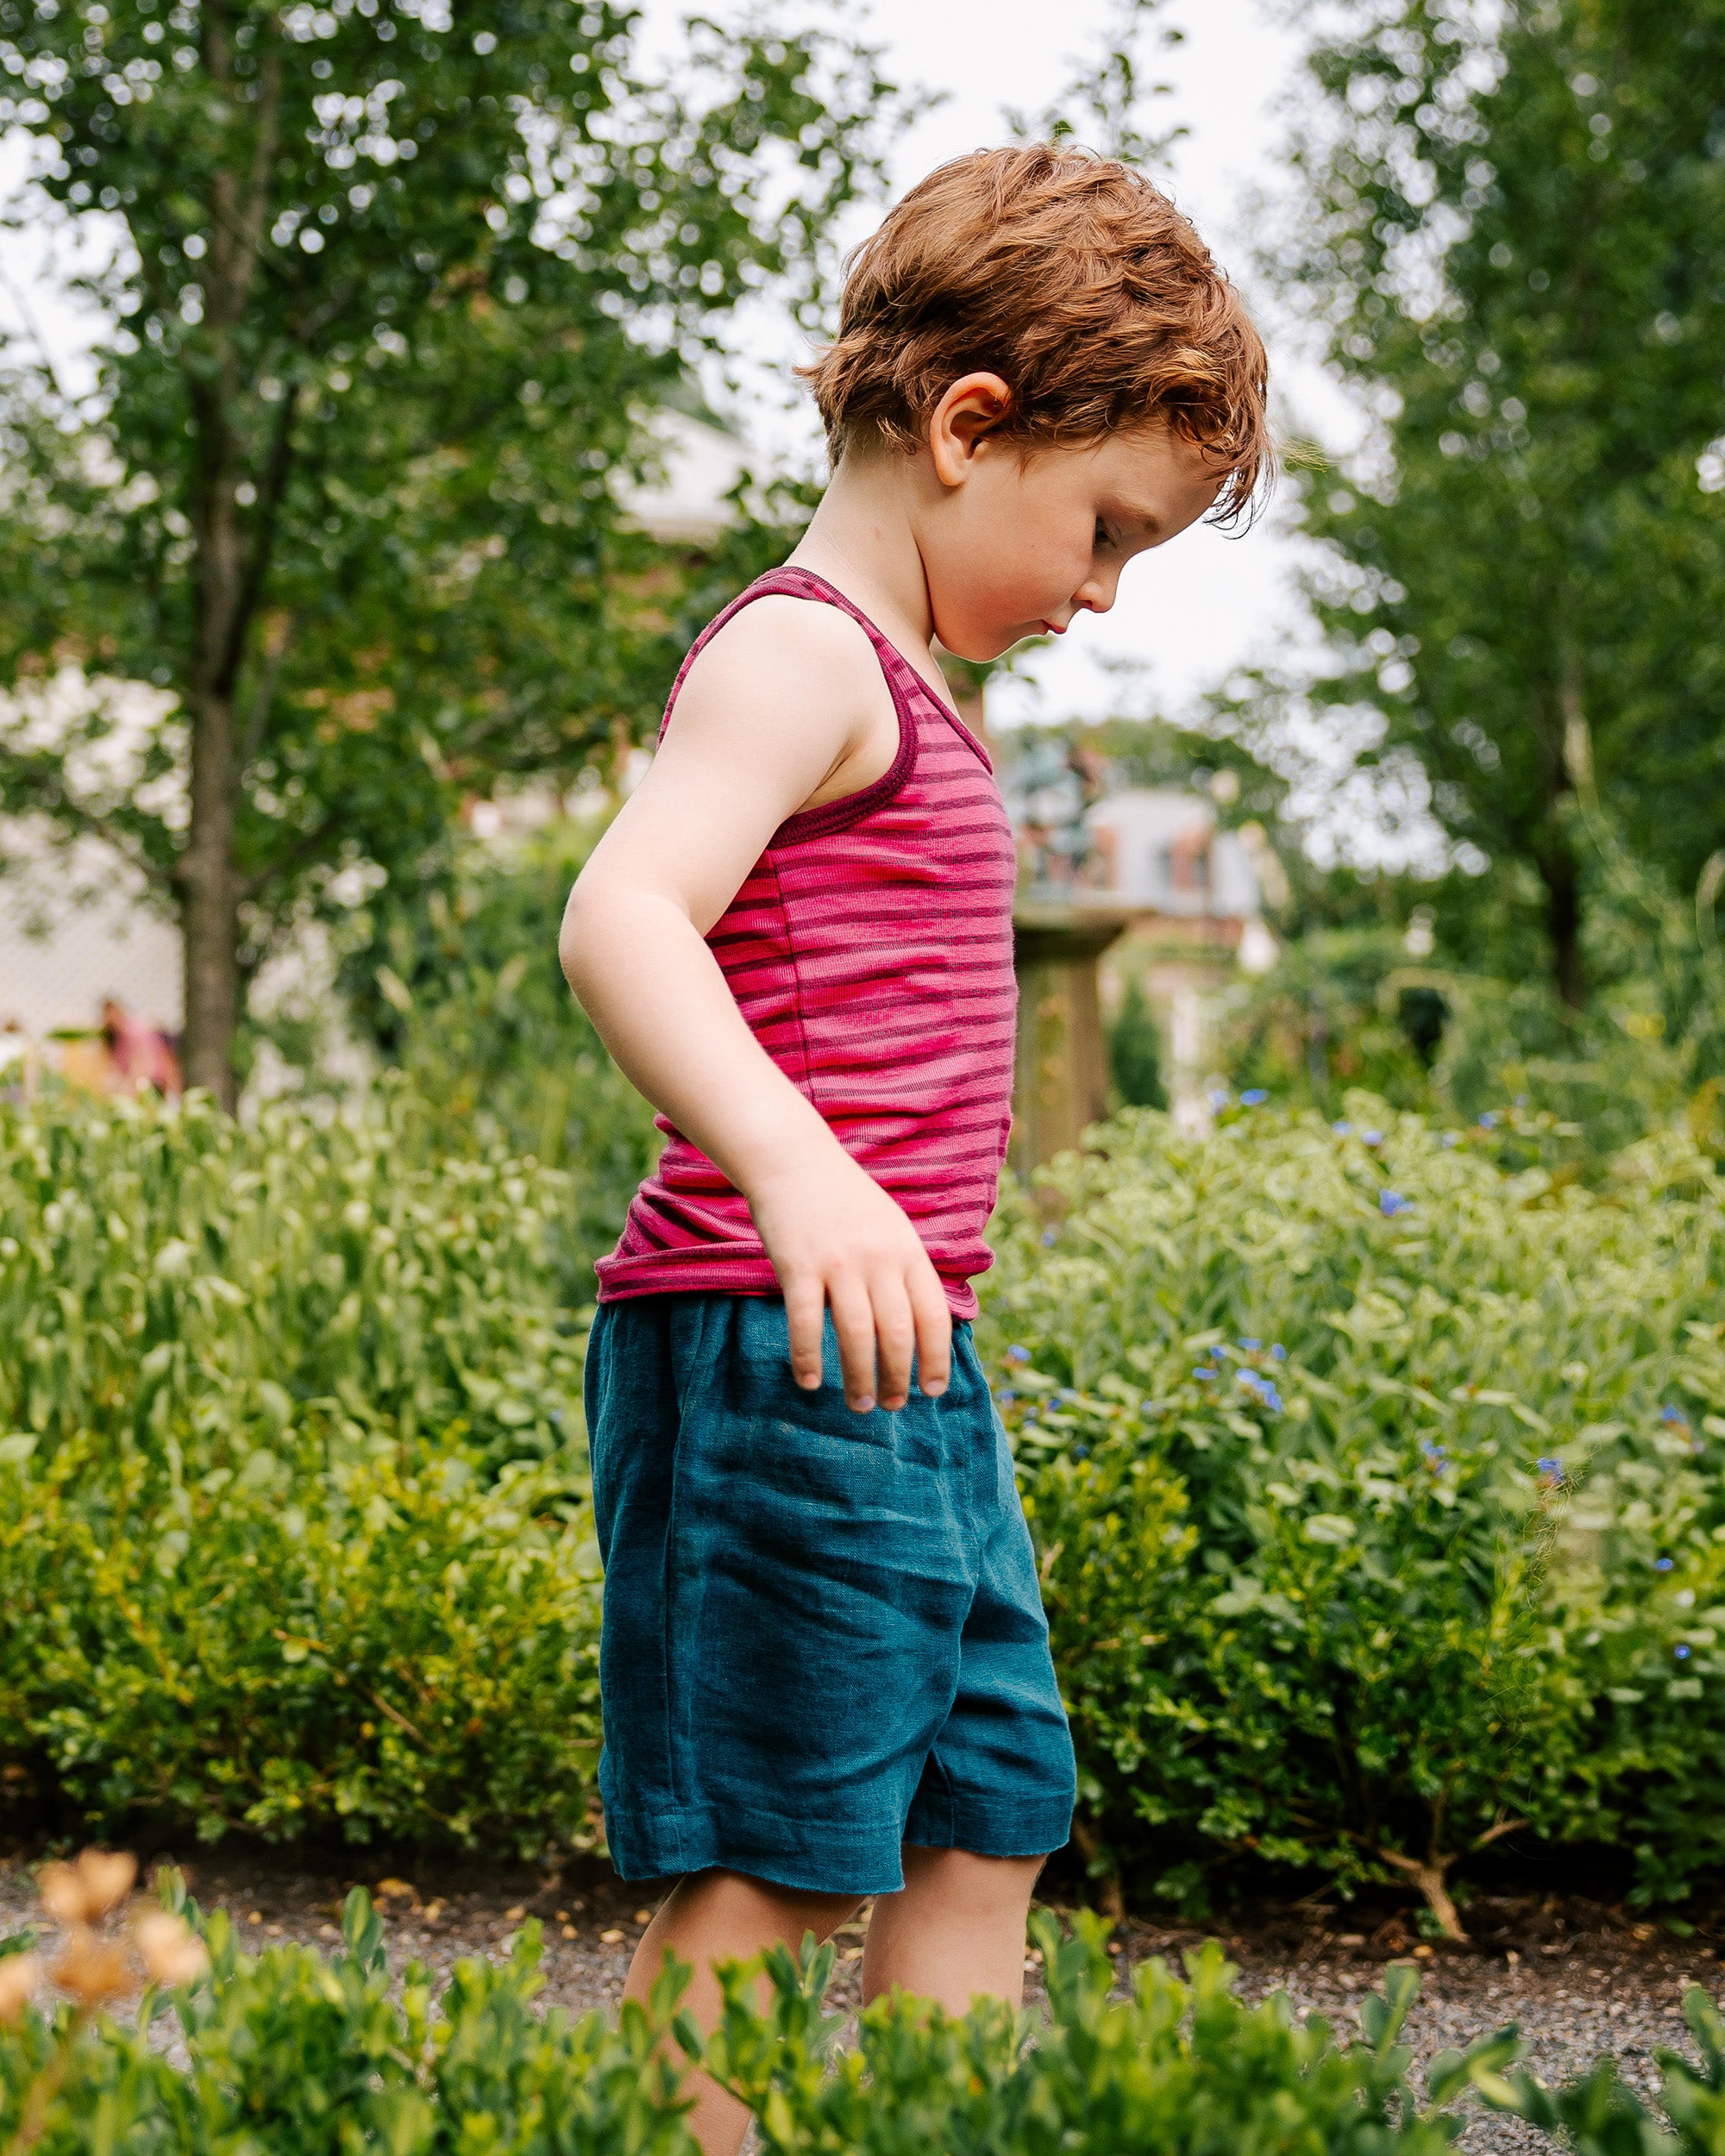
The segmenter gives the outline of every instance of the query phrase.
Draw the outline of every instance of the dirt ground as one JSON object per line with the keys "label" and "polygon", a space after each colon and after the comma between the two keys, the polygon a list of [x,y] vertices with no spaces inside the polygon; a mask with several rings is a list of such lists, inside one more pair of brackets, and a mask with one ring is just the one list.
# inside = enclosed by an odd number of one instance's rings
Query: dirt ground
{"label": "dirt ground", "polygon": [[[1241,1969],[1247,1996],[1285,1989],[1298,2012],[1321,2011],[1343,2034],[1352,2028],[1360,2000],[1392,1960],[1412,1962],[1425,1980],[1407,2033],[1420,2059],[1513,2021],[1522,2030],[1534,2070],[1549,2083],[1575,2075],[1603,2051],[1615,2052],[1628,2080],[1653,2090],[1659,2048],[1690,2049],[1678,2000],[1691,1979],[1718,1991],[1725,1925],[1704,1924],[1685,1939],[1618,1910],[1582,1901],[1506,1896],[1476,1899],[1467,1913],[1473,1940],[1466,1947],[1423,1942],[1408,1912],[1267,1908],[1209,1929],[1128,1920],[1114,1933],[1122,1971],[1155,1953],[1178,1964],[1181,1952],[1216,1935]],[[341,1904],[351,1885],[365,1884],[386,1914],[391,1954],[443,1969],[465,1954],[501,1955],[509,1935],[530,1915],[545,1925],[544,1999],[578,2010],[616,2005],[632,1950],[658,1894],[618,1883],[596,1864],[547,1872],[518,1866],[356,1865],[351,1853],[321,1868],[250,1853],[171,1852],[205,1908],[223,1907],[257,1944],[290,1937],[327,1947],[337,1940]],[[36,1914],[29,1862],[0,1857],[0,1935]],[[1473,2153],[1547,2148],[1514,2122],[1484,2115],[1472,2119],[1459,2147]],[[861,1924],[841,1934],[832,2004],[856,2005]]]}

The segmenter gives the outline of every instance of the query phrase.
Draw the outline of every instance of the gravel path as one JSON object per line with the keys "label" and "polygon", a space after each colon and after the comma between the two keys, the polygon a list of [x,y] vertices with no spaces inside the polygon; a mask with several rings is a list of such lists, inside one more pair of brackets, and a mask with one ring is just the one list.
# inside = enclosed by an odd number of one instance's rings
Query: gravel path
{"label": "gravel path", "polygon": [[[1178,1966],[1181,1952],[1216,1934],[1242,1971],[1242,1991],[1251,1998],[1284,1988],[1299,2013],[1320,2012],[1344,2034],[1388,1963],[1404,1960],[1421,1969],[1424,1984],[1407,2033],[1419,2059],[1515,2021],[1528,2043],[1528,2064],[1547,2083],[1571,2078],[1605,2050],[1616,2053],[1626,2078],[1650,2094],[1657,2086],[1656,2050],[1690,2047],[1678,2001],[1689,1980],[1722,1988],[1712,1924],[1684,1940],[1600,1905],[1547,1896],[1475,1901],[1468,1913],[1476,1943],[1465,1949],[1421,1943],[1399,1913],[1262,1911],[1236,1931],[1162,1927],[1131,1919],[1116,1931],[1121,1970],[1158,1952]],[[656,1896],[617,1882],[599,1865],[543,1872],[521,1867],[442,1866],[314,1870],[264,1855],[179,1856],[198,1899],[207,1908],[223,1907],[255,1944],[291,1937],[327,1948],[338,1939],[341,1903],[352,1884],[367,1885],[386,1914],[392,1958],[417,1958],[439,1972],[466,1954],[500,1955],[506,1938],[529,1915],[545,1924],[544,2000],[580,2010],[617,2004],[631,1952]],[[1550,2149],[1515,2122],[1482,2115],[1472,2118],[1459,2147],[1471,2153]],[[36,1912],[28,1864],[0,1858],[0,1934],[16,1928]],[[856,2005],[861,1926],[841,1934],[832,2005]]]}

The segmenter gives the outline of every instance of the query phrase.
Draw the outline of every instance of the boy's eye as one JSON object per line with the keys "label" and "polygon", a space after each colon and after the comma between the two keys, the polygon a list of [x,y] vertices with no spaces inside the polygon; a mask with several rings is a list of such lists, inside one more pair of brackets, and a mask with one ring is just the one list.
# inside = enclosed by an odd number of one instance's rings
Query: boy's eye
{"label": "boy's eye", "polygon": [[1105,522],[1099,517],[1096,522],[1094,543],[1097,549],[1104,549],[1113,544],[1112,536]]}

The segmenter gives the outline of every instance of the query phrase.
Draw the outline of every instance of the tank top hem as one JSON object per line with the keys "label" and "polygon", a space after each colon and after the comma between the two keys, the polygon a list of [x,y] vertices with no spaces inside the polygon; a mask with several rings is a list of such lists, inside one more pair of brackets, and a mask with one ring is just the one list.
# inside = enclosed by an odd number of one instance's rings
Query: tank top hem
{"label": "tank top hem", "polygon": [[[597,1301],[602,1304],[654,1294],[674,1293],[713,1293],[754,1296],[779,1296],[782,1291],[770,1261],[758,1252],[752,1255],[732,1245],[711,1245],[637,1257],[608,1257],[599,1262]],[[950,1313],[956,1322],[975,1320],[979,1310],[978,1296],[969,1275],[958,1278],[940,1274]]]}

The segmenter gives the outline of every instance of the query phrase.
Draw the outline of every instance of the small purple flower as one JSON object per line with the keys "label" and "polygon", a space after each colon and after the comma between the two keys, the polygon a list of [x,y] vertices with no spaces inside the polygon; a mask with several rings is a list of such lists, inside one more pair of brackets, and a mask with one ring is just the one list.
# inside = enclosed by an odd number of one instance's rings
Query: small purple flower
{"label": "small purple flower", "polygon": [[1440,1463],[1447,1460],[1447,1450],[1429,1438],[1421,1439],[1421,1453],[1431,1463]]}
{"label": "small purple flower", "polygon": [[1269,1099],[1268,1090],[1259,1087],[1251,1087],[1243,1091],[1239,1096],[1240,1105],[1248,1107],[1254,1107],[1264,1104]]}
{"label": "small purple flower", "polygon": [[1283,1412],[1283,1402],[1278,1389],[1268,1378],[1255,1371],[1243,1369],[1237,1372],[1237,1383],[1254,1394],[1260,1402],[1274,1412]]}
{"label": "small purple flower", "polygon": [[1087,1458],[1089,1455],[1089,1447],[1082,1445],[1076,1445],[1072,1448],[1072,1457],[1081,1460]]}
{"label": "small purple flower", "polygon": [[1381,1212],[1385,1218],[1394,1219],[1413,1209],[1413,1201],[1394,1190],[1386,1189],[1380,1192],[1378,1202]]}
{"label": "small purple flower", "polygon": [[1674,1560],[1667,1556],[1663,1556],[1654,1560],[1654,1570],[1662,1572],[1667,1572],[1674,1568]]}
{"label": "small purple flower", "polygon": [[1279,1342],[1272,1344],[1270,1351],[1273,1358],[1280,1362],[1284,1362],[1287,1358],[1287,1351],[1284,1345]]}
{"label": "small purple flower", "polygon": [[1015,1402],[1019,1397],[1017,1391],[1010,1387],[1000,1390],[996,1396],[999,1402],[1003,1405],[1010,1405]]}
{"label": "small purple flower", "polygon": [[1479,1127],[1487,1130],[1495,1129],[1500,1119],[1496,1112],[1486,1111],[1481,1113],[1478,1119]]}
{"label": "small purple flower", "polygon": [[1195,1380],[1208,1381],[1215,1379],[1218,1375],[1216,1369],[1207,1366],[1201,1366],[1193,1369],[1192,1376]]}
{"label": "small purple flower", "polygon": [[1039,1239],[1042,1247],[1046,1248],[1053,1247],[1058,1240],[1057,1230],[1051,1228],[1044,1231]]}
{"label": "small purple flower", "polygon": [[1361,1143],[1367,1147],[1377,1147],[1383,1144],[1384,1135],[1380,1130],[1368,1129],[1361,1133]]}
{"label": "small purple flower", "polygon": [[1345,1138],[1352,1133],[1352,1124],[1346,1120],[1339,1120],[1333,1123],[1332,1126],[1334,1134]]}
{"label": "small purple flower", "polygon": [[1680,1643],[1674,1647],[1674,1656],[1680,1660],[1685,1660],[1690,1658],[1691,1651],[1689,1645]]}
{"label": "small purple flower", "polygon": [[1009,1346],[1007,1351],[1007,1359],[1015,1362],[1025,1363],[1031,1361],[1031,1351],[1022,1344],[1015,1344]]}
{"label": "small purple flower", "polygon": [[1554,1456],[1543,1456],[1537,1460],[1536,1464],[1539,1471],[1560,1480],[1564,1472],[1561,1459]]}
{"label": "small purple flower", "polygon": [[1458,1134],[1452,1131],[1446,1131],[1441,1134],[1440,1142],[1443,1148],[1446,1150],[1454,1148],[1459,1142]]}
{"label": "small purple flower", "polygon": [[1250,1352],[1258,1351],[1263,1346],[1262,1340],[1253,1338],[1243,1336],[1239,1341],[1239,1345],[1242,1350]]}
{"label": "small purple flower", "polygon": [[1661,1408],[1660,1420],[1662,1424],[1688,1426],[1688,1418],[1682,1409],[1669,1403]]}
{"label": "small purple flower", "polygon": [[1231,1096],[1225,1088],[1211,1088],[1207,1097],[1212,1110],[1219,1112],[1228,1104]]}

